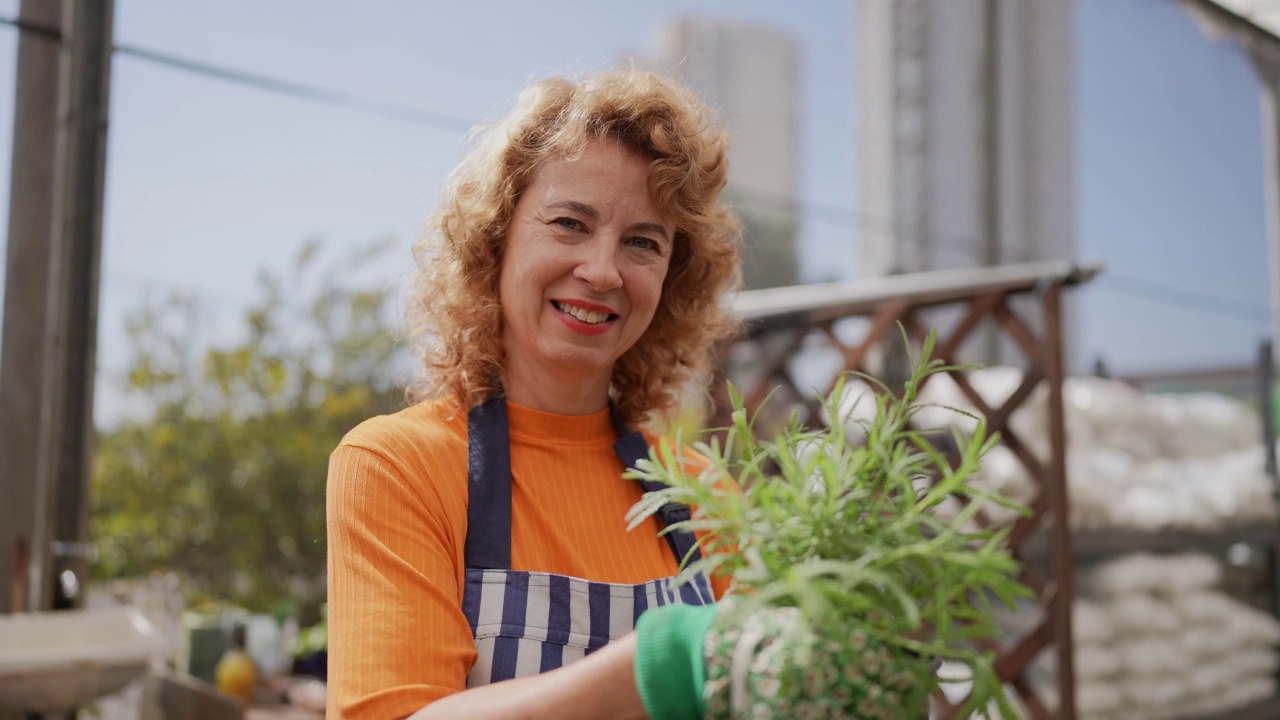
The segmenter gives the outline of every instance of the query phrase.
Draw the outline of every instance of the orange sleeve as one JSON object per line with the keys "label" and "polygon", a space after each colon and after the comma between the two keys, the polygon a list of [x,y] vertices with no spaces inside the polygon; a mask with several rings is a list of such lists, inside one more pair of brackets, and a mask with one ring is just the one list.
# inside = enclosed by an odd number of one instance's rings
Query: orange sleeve
{"label": "orange sleeve", "polygon": [[327,496],[329,611],[328,698],[327,717],[353,720],[403,718],[441,697],[464,689],[467,674],[476,656],[469,625],[461,610],[461,575],[444,508],[429,487],[420,492],[407,484],[401,470],[380,453],[359,446],[341,445],[330,457]]}

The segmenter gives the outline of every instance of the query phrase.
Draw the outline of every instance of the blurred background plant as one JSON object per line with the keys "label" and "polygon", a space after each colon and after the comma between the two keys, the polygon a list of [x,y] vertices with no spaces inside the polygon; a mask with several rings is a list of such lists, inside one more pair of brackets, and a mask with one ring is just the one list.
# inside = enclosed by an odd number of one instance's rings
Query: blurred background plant
{"label": "blurred background plant", "polygon": [[238,339],[212,343],[197,330],[203,318],[196,297],[178,292],[147,302],[133,312],[128,323],[131,354],[125,392],[146,411],[113,427],[100,437],[93,476],[92,540],[99,554],[93,569],[98,581],[170,570],[182,577],[189,600],[216,598],[256,612],[269,612],[283,597],[292,600],[303,623],[315,622],[325,595],[325,482],[328,455],[347,431],[369,416],[393,411],[403,404],[403,392],[397,381],[406,352],[398,342],[393,287],[354,281],[360,267],[385,254],[390,244],[382,242],[327,258],[321,242],[305,242],[288,273],[260,272],[257,302],[239,319]]}

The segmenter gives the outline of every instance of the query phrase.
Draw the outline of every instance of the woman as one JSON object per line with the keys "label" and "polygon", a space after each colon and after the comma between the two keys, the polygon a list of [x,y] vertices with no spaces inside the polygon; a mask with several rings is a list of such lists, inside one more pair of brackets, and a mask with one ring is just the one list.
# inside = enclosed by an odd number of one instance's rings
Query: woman
{"label": "woman", "polygon": [[[458,168],[417,252],[422,273],[413,298],[414,330],[431,383],[409,409],[365,422],[346,437],[331,458],[328,494],[330,566],[330,715],[349,718],[452,717],[692,717],[700,714],[701,642],[712,613],[644,612],[659,605],[708,605],[724,593],[724,582],[703,578],[674,589],[678,558],[695,551],[689,536],[662,536],[656,518],[627,533],[623,517],[645,489],[619,476],[654,440],[632,430],[673,410],[687,381],[706,366],[710,348],[735,328],[719,302],[737,281],[741,231],[719,196],[726,182],[726,136],[693,95],[647,72],[603,73],[576,84],[554,79],[535,84]],[[630,632],[643,612],[649,627]]]}

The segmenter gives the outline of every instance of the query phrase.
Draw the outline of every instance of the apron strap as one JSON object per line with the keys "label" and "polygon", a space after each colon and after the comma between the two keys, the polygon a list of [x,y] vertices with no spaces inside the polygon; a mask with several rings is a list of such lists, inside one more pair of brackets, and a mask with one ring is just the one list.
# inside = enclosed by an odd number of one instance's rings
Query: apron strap
{"label": "apron strap", "polygon": [[[465,568],[505,570],[511,569],[511,487],[512,483],[508,416],[505,397],[496,394],[484,403],[471,409],[468,415],[468,524],[464,550]],[[649,447],[642,434],[629,429],[614,412],[612,417],[619,436],[613,447],[625,466],[632,470],[640,459],[649,457]],[[687,531],[674,531],[665,536],[677,561],[701,559],[695,536]],[[663,527],[691,519],[691,509],[685,504],[670,503],[660,508],[656,515]],[[665,488],[658,482],[640,481],[645,493]]]}
{"label": "apron strap", "polygon": [[511,567],[511,471],[508,415],[504,396],[495,395],[468,413],[468,522],[464,553],[466,568],[506,570]]}
{"label": "apron strap", "polygon": [[[628,469],[635,469],[639,460],[649,458],[649,446],[640,432],[629,429],[617,414],[611,403],[611,412],[619,437],[614,445],[615,451]],[[696,537],[691,532],[684,530],[671,531],[665,535],[678,563],[683,563],[687,556],[691,562],[701,559],[701,554],[697,547]],[[691,511],[688,505],[677,503],[667,503],[655,513],[660,523],[665,527],[691,519]],[[645,493],[661,490],[668,486],[659,482],[642,480],[640,483]]]}

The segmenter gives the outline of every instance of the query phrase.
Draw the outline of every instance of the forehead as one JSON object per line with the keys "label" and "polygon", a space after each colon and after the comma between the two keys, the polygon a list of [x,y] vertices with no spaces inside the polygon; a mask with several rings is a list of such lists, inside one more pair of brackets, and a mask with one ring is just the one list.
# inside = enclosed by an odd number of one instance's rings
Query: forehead
{"label": "forehead", "polygon": [[560,156],[549,158],[536,168],[526,191],[540,200],[570,199],[587,202],[623,203],[655,214],[659,211],[653,200],[649,185],[649,161],[640,154],[615,142],[603,139],[590,141],[580,154],[570,157]]}

